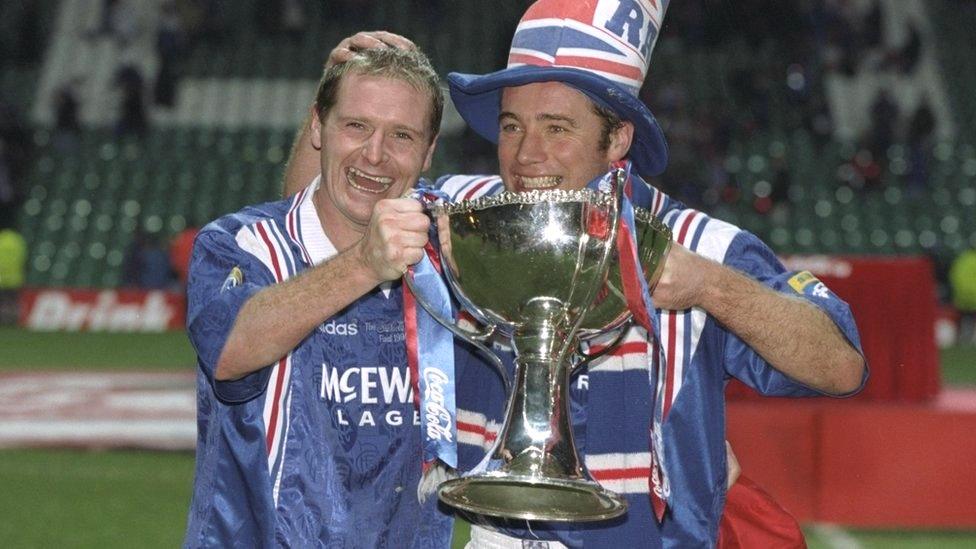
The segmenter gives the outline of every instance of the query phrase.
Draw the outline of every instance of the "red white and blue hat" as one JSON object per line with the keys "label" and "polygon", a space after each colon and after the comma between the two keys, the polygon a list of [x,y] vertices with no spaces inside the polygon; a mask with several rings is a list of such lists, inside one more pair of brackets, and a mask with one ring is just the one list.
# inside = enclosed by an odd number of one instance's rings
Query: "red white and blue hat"
{"label": "red white and blue hat", "polygon": [[663,133],[649,109],[637,96],[647,73],[651,55],[669,0],[539,0],[528,9],[516,28],[506,69],[483,75],[452,73],[448,75],[451,96],[457,110],[474,131],[497,144],[499,131],[498,122],[502,89],[536,82],[559,81],[574,87],[602,106],[608,107],[635,127],[634,140],[628,155],[639,174],[649,176],[657,175],[664,171],[668,158],[667,146]]}

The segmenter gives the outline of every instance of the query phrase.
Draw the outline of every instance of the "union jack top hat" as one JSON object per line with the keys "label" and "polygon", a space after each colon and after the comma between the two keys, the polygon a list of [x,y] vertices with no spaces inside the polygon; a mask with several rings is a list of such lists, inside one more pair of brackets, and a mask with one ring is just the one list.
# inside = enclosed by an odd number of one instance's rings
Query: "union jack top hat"
{"label": "union jack top hat", "polygon": [[629,155],[638,173],[649,176],[661,174],[667,165],[668,151],[664,135],[649,109],[637,96],[646,75],[651,55],[669,0],[539,0],[528,9],[519,23],[513,38],[507,68],[484,75],[449,73],[448,78],[452,100],[463,119],[482,137],[497,144],[499,131],[498,122],[502,89],[537,82],[558,81],[574,87],[599,104],[612,110],[635,127],[634,140]]}

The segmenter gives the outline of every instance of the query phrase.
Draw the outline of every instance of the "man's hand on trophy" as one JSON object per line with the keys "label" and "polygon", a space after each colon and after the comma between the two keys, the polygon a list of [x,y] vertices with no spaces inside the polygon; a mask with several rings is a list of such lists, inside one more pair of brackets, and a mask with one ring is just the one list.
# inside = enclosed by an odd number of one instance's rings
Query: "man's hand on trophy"
{"label": "man's hand on trophy", "polygon": [[358,244],[363,263],[374,272],[379,281],[393,280],[399,278],[406,272],[407,267],[421,261],[428,238],[429,218],[423,212],[423,207],[417,200],[410,198],[382,199],[374,207],[369,225],[362,240]]}
{"label": "man's hand on trophy", "polygon": [[671,310],[683,310],[699,305],[702,297],[707,288],[709,274],[717,264],[689,250],[676,242],[673,242],[666,259],[663,271],[653,291],[652,296],[655,307]]}

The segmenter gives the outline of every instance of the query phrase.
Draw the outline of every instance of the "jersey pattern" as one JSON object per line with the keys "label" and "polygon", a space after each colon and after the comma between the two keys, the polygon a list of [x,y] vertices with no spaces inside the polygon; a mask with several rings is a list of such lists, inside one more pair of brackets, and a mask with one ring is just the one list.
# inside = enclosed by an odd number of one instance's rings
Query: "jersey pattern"
{"label": "jersey pattern", "polygon": [[415,409],[405,351],[400,282],[379,286],[313,330],[292,352],[275,363],[236,381],[215,381],[214,368],[240,307],[255,292],[299,274],[335,253],[323,232],[311,199],[316,183],[289,199],[250,207],[209,224],[199,233],[194,248],[188,292],[188,333],[198,353],[198,446],[194,486],[185,547],[446,547],[450,541],[451,517],[437,510],[436,497],[418,503],[417,489],[421,467],[419,420]]}
{"label": "jersey pattern", "polygon": [[[536,524],[492,523],[509,534],[524,539],[555,539],[571,547],[625,546],[639,538],[645,547],[714,547],[725,497],[726,469],[724,388],[733,376],[767,396],[812,396],[821,394],[773,369],[756,352],[700,309],[695,308],[681,311],[655,310],[661,331],[660,341],[649,341],[646,332],[637,326],[629,329],[620,345],[571,381],[572,413],[576,442],[593,477],[605,487],[628,497],[629,513],[615,520],[584,525]],[[806,299],[824,311],[859,351],[861,346],[849,306],[822,285],[816,291],[796,292],[790,283],[798,274],[786,271],[773,252],[756,236],[680,203],[635,177],[632,198],[636,206],[648,209],[672,229],[674,241],[695,252],[744,273],[773,289]],[[659,429],[664,449],[662,460],[670,493],[669,510],[659,525],[648,504],[650,455],[646,441],[620,441],[620,451],[592,454],[586,452],[586,438],[618,432],[620,421],[627,421],[626,405],[621,403],[619,414],[586,414],[591,401],[621,401],[600,391],[600,376],[622,375],[650,367],[662,370],[654,390],[663,421]],[[503,403],[491,406],[483,413],[459,417],[459,441],[489,447],[498,433],[504,398],[495,396]],[[492,195],[504,191],[498,176],[445,176],[436,185],[455,201]],[[592,343],[597,346],[609,344],[616,334],[608,334]],[[663,365],[657,361],[659,344],[663,350]]]}

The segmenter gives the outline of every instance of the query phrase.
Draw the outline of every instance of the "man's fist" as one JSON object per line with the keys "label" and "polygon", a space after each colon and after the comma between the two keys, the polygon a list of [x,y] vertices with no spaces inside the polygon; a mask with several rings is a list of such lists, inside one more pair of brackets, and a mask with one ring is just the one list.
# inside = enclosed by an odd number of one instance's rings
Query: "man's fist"
{"label": "man's fist", "polygon": [[395,280],[406,272],[407,267],[420,261],[427,241],[430,221],[419,201],[410,198],[382,199],[374,207],[369,225],[362,240],[358,244],[363,262],[375,275],[379,281]]}
{"label": "man's fist", "polygon": [[655,307],[671,310],[682,310],[700,305],[702,294],[710,280],[709,275],[716,264],[710,260],[691,251],[674,241],[666,258],[666,262],[661,276],[653,291],[652,296]]}

